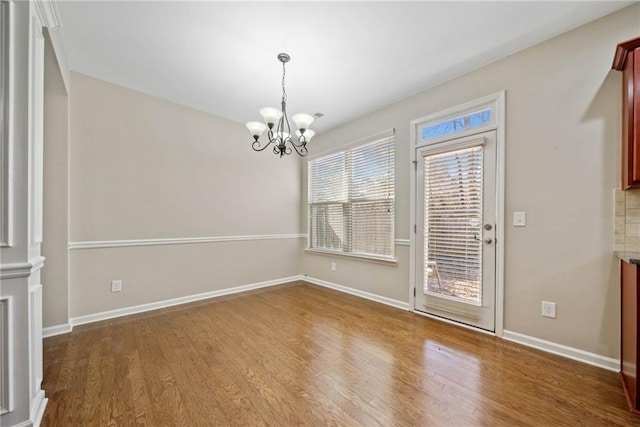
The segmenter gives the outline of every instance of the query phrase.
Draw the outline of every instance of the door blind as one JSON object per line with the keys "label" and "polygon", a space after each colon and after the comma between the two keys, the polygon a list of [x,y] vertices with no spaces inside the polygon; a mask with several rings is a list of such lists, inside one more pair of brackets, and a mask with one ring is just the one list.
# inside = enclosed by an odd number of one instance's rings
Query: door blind
{"label": "door blind", "polygon": [[309,161],[309,248],[346,252],[368,256],[392,258],[394,254],[394,138],[390,136],[354,148]]}
{"label": "door blind", "polygon": [[480,303],[479,287],[481,278],[482,234],[481,230],[482,216],[483,147],[477,146],[424,157],[424,251],[425,255],[424,292],[436,292],[460,297],[460,289],[464,290],[462,297]]}

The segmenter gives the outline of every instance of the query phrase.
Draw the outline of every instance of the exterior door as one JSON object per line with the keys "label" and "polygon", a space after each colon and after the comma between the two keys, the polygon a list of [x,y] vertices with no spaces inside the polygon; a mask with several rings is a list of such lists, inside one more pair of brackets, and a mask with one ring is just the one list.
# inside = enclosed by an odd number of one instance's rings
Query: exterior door
{"label": "exterior door", "polygon": [[416,273],[415,310],[494,332],[495,328],[496,237],[496,131],[490,131],[466,137],[448,140],[416,149],[416,192]]}

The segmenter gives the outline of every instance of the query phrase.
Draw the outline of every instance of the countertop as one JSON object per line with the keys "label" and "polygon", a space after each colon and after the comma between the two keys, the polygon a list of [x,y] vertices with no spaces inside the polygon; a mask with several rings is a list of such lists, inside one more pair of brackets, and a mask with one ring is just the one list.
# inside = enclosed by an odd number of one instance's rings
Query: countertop
{"label": "countertop", "polygon": [[640,252],[617,251],[614,251],[616,256],[627,263],[640,264]]}

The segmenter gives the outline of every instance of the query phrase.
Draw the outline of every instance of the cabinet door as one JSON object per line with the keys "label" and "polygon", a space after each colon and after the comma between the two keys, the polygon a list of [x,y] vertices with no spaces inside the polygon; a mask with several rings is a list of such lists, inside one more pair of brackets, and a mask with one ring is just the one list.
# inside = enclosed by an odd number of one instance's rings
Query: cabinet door
{"label": "cabinet door", "polygon": [[629,133],[628,138],[631,150],[633,163],[632,168],[632,177],[633,185],[640,185],[640,47],[629,53],[628,64],[628,71],[624,74],[628,74],[627,91],[631,99],[627,101],[629,111],[627,116],[629,121],[627,128]]}
{"label": "cabinet door", "polygon": [[622,112],[622,163],[621,167],[622,179],[622,188],[627,189],[637,187],[640,183],[640,150],[636,145],[637,141],[635,136],[636,116],[635,112],[637,103],[640,102],[640,98],[635,95],[637,77],[635,73],[636,69],[636,60],[640,60],[640,52],[633,50],[629,50],[623,71]]}
{"label": "cabinet door", "polygon": [[638,409],[637,377],[638,343],[638,266],[627,262],[621,262],[621,372],[624,389],[629,404],[632,409]]}

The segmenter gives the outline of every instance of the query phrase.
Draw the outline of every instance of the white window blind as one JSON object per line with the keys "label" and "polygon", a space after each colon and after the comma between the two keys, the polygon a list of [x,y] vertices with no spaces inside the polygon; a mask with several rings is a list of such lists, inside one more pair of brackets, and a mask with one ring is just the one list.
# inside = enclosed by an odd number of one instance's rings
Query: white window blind
{"label": "white window blind", "polygon": [[[445,283],[449,287],[465,286],[480,287],[482,244],[481,240],[482,210],[483,151],[481,146],[478,146],[424,157],[424,186],[425,260],[425,291],[438,292]],[[480,297],[476,292],[467,296],[479,303]]]}
{"label": "white window blind", "polygon": [[309,161],[308,186],[309,232],[309,248],[343,252],[359,255],[389,258],[394,257],[394,139],[392,134],[353,148]]}

